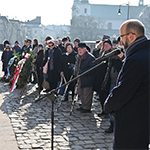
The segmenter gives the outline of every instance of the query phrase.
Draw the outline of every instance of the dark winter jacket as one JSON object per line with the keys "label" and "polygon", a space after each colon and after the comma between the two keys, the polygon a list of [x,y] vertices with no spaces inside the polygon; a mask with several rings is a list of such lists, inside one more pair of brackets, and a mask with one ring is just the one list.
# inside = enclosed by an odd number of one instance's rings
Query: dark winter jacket
{"label": "dark winter jacket", "polygon": [[21,54],[21,50],[22,51],[20,46],[15,46],[12,48],[13,52],[14,52],[18,53],[18,51],[20,55]]}
{"label": "dark winter jacket", "polygon": [[8,51],[3,51],[3,53],[1,59],[3,63],[2,71],[6,71],[7,69],[8,64],[9,60],[13,57],[13,51],[10,51],[6,52]]}
{"label": "dark winter jacket", "polygon": [[41,50],[37,52],[37,54],[35,64],[37,68],[43,67],[43,62],[44,54],[44,50]]}
{"label": "dark winter jacket", "polygon": [[[95,57],[91,54],[88,52],[86,52],[84,57],[81,62],[80,69],[80,74],[88,70],[94,66],[96,64],[92,62],[95,60]],[[93,70],[81,77],[81,88],[92,87],[93,87],[94,84],[95,70]]]}
{"label": "dark winter jacket", "polygon": [[78,53],[78,47],[74,47],[74,51]]}
{"label": "dark winter jacket", "polygon": [[74,51],[68,55],[65,53],[62,55],[62,58],[61,69],[64,73],[66,80],[69,81],[71,76],[73,73],[73,68],[75,64],[76,58],[75,56],[78,54]]}
{"label": "dark winter jacket", "polygon": [[94,58],[98,58],[100,56],[99,52],[100,54],[100,48],[96,48],[92,51],[94,52],[92,54],[96,57]]}
{"label": "dark winter jacket", "polygon": [[[118,57],[116,57],[112,58],[114,57],[111,58],[106,60],[106,63],[103,64],[97,68],[96,68],[95,72],[96,72],[94,84],[94,90],[100,93],[104,91],[108,93],[109,93],[110,89],[111,79],[111,75],[113,74],[112,69],[113,69],[115,75],[116,75],[116,71],[118,75],[120,71],[122,66],[122,60]],[[108,51],[109,52],[112,50]],[[110,70],[109,68],[110,65]],[[117,80],[117,75],[116,78]]]}
{"label": "dark winter jacket", "polygon": [[144,150],[148,149],[149,137],[149,76],[150,70],[149,66],[150,46],[150,41],[145,36],[139,38],[135,41],[127,48],[126,57],[117,82],[117,85],[105,102],[104,109],[106,113],[110,113],[115,112],[115,121],[114,144],[114,149],[140,149]]}
{"label": "dark winter jacket", "polygon": [[[55,46],[53,49],[54,53],[53,51],[53,62],[54,68],[51,72],[50,68],[50,64],[48,62],[48,78],[49,82],[58,82],[60,79],[61,65],[62,54],[60,49],[59,48]],[[43,66],[45,65],[48,60],[49,54],[49,49],[47,49],[45,53],[45,58]]]}
{"label": "dark winter jacket", "polygon": [[62,54],[66,52],[66,50],[62,43],[57,47],[61,50]]}

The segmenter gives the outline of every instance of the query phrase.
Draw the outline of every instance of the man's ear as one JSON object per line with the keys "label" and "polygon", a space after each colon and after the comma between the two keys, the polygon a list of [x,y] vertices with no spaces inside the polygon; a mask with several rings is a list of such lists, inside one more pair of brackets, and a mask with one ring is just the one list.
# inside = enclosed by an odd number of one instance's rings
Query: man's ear
{"label": "man's ear", "polygon": [[131,42],[135,41],[136,37],[135,39],[135,34],[134,36],[131,32],[129,35],[129,37]]}

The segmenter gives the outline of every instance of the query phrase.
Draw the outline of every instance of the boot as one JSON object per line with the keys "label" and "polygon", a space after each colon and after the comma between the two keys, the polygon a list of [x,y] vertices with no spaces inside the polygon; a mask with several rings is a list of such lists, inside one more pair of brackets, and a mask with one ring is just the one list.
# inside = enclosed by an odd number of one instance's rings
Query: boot
{"label": "boot", "polygon": [[105,133],[113,133],[114,123],[115,122],[110,122],[111,124],[109,128],[105,130]]}

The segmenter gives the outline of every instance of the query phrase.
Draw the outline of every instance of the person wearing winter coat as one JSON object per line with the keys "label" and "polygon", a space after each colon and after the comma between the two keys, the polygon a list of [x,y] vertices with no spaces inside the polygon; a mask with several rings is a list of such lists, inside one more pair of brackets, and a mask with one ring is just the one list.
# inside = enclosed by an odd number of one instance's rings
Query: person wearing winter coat
{"label": "person wearing winter coat", "polygon": [[20,42],[16,41],[14,47],[12,48],[13,52],[15,52],[21,54],[22,52],[20,45],[19,47],[19,43]]}
{"label": "person wearing winter coat", "polygon": [[[78,79],[77,84],[78,87],[77,92],[80,98],[82,103],[80,108],[77,108],[77,111],[80,111],[82,113],[90,113],[91,111],[92,102],[93,96],[93,92],[94,78],[94,70],[93,70]],[[75,66],[74,73],[76,76],[88,70],[94,66],[96,64],[92,62],[95,60],[95,57],[87,51],[87,45],[84,43],[79,43],[78,48],[78,53]]]}
{"label": "person wearing winter coat", "polygon": [[[63,72],[67,82],[68,81],[69,81],[71,77],[73,74],[73,69],[75,65],[76,57],[77,53],[73,50],[73,44],[69,42],[65,44],[65,48],[67,52],[62,55],[61,71]],[[72,99],[74,98],[75,82],[74,82],[70,83],[70,84],[68,88],[68,91],[72,91]],[[66,101],[68,101],[68,95],[66,95],[65,100]]]}
{"label": "person wearing winter coat", "polygon": [[48,46],[46,51],[45,53],[45,57],[43,66],[45,66],[45,65],[48,61],[48,70],[47,75],[48,73],[48,79],[47,79],[49,83],[50,87],[50,89],[45,91],[45,92],[49,92],[48,91],[56,88],[57,86],[58,81],[60,81],[61,64],[62,54],[60,49],[56,46],[54,41],[52,40],[48,40],[47,42]]}
{"label": "person wearing winter coat", "polygon": [[125,59],[117,80],[117,84],[110,94],[107,98],[104,104],[104,111],[111,114],[115,117],[114,140],[113,150],[128,149],[136,149],[145,150],[149,149],[149,133],[150,129],[149,120],[149,90],[150,92],[149,85],[150,69],[149,65],[150,55],[150,41],[145,35],[145,28],[143,24],[138,20],[128,20],[122,24],[120,30],[120,36],[126,50],[126,57]]}
{"label": "person wearing winter coat", "polygon": [[42,88],[43,78],[43,64],[44,54],[43,45],[41,44],[38,45],[38,50],[35,62],[35,68],[37,72],[38,77],[39,87],[40,91],[44,89]]}
{"label": "person wearing winter coat", "polygon": [[4,75],[8,74],[7,73],[7,68],[9,60],[13,57],[13,52],[10,46],[11,45],[7,45],[4,50],[2,54],[1,60],[3,64],[2,71],[4,71]]}

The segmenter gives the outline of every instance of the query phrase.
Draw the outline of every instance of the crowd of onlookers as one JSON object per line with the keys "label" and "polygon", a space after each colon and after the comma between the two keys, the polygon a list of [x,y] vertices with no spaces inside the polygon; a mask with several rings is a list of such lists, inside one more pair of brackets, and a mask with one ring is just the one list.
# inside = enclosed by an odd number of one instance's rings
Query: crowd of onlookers
{"label": "crowd of onlookers", "polygon": [[[116,83],[117,77],[122,65],[122,61],[124,57],[123,49],[120,38],[111,41],[109,36],[104,35],[102,39],[95,42],[95,49],[91,50],[90,46],[83,42],[82,43],[78,37],[72,43],[69,36],[64,37],[63,39],[59,39],[55,40],[49,36],[45,38],[46,47],[43,46],[43,44],[39,44],[38,39],[34,39],[32,42],[30,39],[25,39],[23,47],[20,46],[17,40],[12,48],[7,40],[4,43],[4,50],[1,59],[3,63],[3,69],[5,76],[7,73],[7,69],[8,61],[13,57],[13,53],[17,53],[20,54],[20,59],[24,58],[26,53],[33,51],[35,62],[34,61],[35,68],[34,66],[34,71],[32,70],[30,75],[29,82],[35,84],[38,82],[40,92],[47,92],[58,87],[58,82],[60,82],[62,77],[61,74],[65,76],[66,81],[68,81],[72,78],[75,77],[91,68],[97,64],[92,62],[97,58],[102,57],[112,51],[118,47],[122,48],[122,52],[118,56],[114,56],[105,60],[105,63],[93,70],[89,72],[75,81],[70,83],[65,96],[64,101],[68,101],[68,97],[69,93],[68,91],[72,91],[72,99],[74,98],[74,94],[78,94],[79,97],[82,103],[80,107],[76,109],[82,113],[90,113],[92,104],[93,96],[93,92],[95,91],[99,97],[100,102],[103,110],[103,105],[105,100]],[[106,117],[110,117],[111,126],[104,132],[109,133],[113,132],[114,119],[103,111],[98,116],[104,115]],[[43,81],[47,81],[49,84],[48,89],[43,90]]]}

